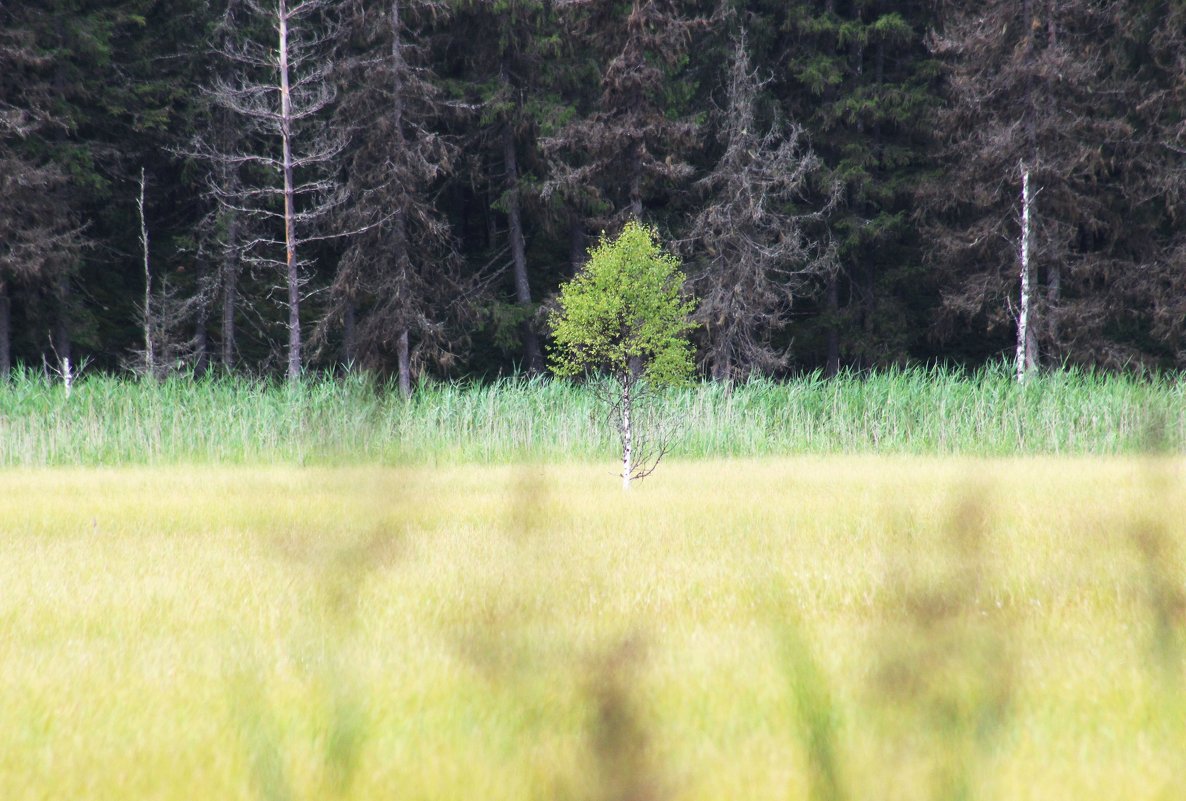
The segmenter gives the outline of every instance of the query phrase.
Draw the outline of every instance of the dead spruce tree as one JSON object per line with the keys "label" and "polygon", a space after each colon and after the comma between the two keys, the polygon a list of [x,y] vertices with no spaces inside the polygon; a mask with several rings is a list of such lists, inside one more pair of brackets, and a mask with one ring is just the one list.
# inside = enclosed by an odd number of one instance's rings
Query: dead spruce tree
{"label": "dead spruce tree", "polygon": [[349,134],[349,157],[343,161],[347,199],[339,216],[343,230],[353,231],[352,238],[339,263],[331,290],[331,308],[314,335],[323,343],[331,325],[342,325],[345,359],[378,369],[394,353],[401,393],[410,396],[415,366],[432,360],[447,367],[456,341],[447,322],[460,316],[469,288],[464,284],[449,222],[435,208],[433,192],[452,167],[454,149],[429,127],[441,111],[438,93],[415,36],[418,26],[447,10],[441,0],[351,0],[343,5],[343,42],[348,53],[340,61],[341,100],[335,127]]}
{"label": "dead spruce tree", "polygon": [[794,300],[814,282],[824,280],[836,270],[835,251],[827,235],[824,218],[839,194],[834,187],[813,200],[823,167],[806,142],[802,127],[776,120],[766,126],[759,120],[758,97],[763,82],[750,65],[744,33],[736,40],[726,86],[727,102],[718,114],[718,138],[724,150],[712,171],[695,185],[707,200],[692,222],[684,247],[695,262],[693,284],[700,301],[695,320],[702,326],[704,364],[715,379],[740,379],[755,373],[769,373],[785,367],[789,355],[774,337],[786,327]]}
{"label": "dead spruce tree", "polygon": [[304,274],[308,265],[304,246],[329,235],[320,226],[342,202],[344,192],[332,175],[345,144],[343,138],[331,132],[325,118],[335,97],[331,52],[335,26],[332,13],[338,4],[327,0],[277,0],[269,5],[260,0],[230,0],[222,28],[229,35],[214,44],[217,53],[230,68],[206,90],[214,106],[227,110],[239,123],[241,149],[224,150],[209,138],[197,142],[196,153],[224,170],[225,180],[211,184],[220,204],[231,216],[248,218],[259,224],[252,237],[239,243],[244,262],[282,275],[287,315],[286,375],[293,381],[302,371],[302,334],[300,309]]}

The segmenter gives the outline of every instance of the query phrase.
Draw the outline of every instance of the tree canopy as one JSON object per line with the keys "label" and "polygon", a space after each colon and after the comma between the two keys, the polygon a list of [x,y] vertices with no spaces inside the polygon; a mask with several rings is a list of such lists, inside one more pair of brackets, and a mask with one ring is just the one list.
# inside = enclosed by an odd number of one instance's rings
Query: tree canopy
{"label": "tree canopy", "polygon": [[[692,361],[708,376],[725,379],[941,361],[968,366],[1011,357],[1020,321],[1022,205],[1030,211],[1029,352],[1039,367],[1075,364],[1111,369],[1186,368],[1186,241],[1180,224],[1186,188],[1181,4],[1135,0],[941,0],[365,0],[290,3],[290,122],[275,124],[282,97],[274,3],[233,0],[0,0],[0,371],[68,356],[109,372],[136,368],[146,296],[136,201],[142,168],[148,189],[145,219],[163,369],[274,375],[361,368],[396,375],[407,389],[422,375],[485,377],[544,368],[547,311],[587,259],[589,238],[634,220],[662,231],[700,297]],[[295,225],[289,236],[279,224],[287,195]],[[291,180],[281,181],[288,136]]]}
{"label": "tree canopy", "polygon": [[692,374],[692,348],[686,334],[694,327],[689,318],[695,307],[694,301],[683,298],[684,277],[676,257],[662,250],[656,231],[631,220],[617,238],[610,239],[603,235],[598,246],[590,251],[590,259],[578,275],[561,287],[557,310],[549,317],[555,342],[551,363],[554,374],[571,377],[590,371],[604,370],[621,380],[635,373],[657,385],[673,385],[686,380]]}

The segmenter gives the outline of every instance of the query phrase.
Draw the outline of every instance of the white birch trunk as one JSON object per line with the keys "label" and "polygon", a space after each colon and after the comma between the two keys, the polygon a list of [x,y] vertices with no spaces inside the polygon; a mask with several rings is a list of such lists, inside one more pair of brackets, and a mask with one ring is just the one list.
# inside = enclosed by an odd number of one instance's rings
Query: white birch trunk
{"label": "white birch trunk", "polygon": [[1029,168],[1023,160],[1020,164],[1022,184],[1021,237],[1019,251],[1020,273],[1020,306],[1017,331],[1016,360],[1017,381],[1023,382],[1034,366],[1035,357],[1030,326],[1031,322],[1030,317],[1032,306],[1032,269],[1030,257],[1031,217],[1032,198]]}
{"label": "white birch trunk", "polygon": [[632,401],[629,381],[623,385],[622,400],[622,431],[623,453],[623,470],[622,474],[624,490],[629,490],[633,469],[633,435],[631,413],[631,407]]}

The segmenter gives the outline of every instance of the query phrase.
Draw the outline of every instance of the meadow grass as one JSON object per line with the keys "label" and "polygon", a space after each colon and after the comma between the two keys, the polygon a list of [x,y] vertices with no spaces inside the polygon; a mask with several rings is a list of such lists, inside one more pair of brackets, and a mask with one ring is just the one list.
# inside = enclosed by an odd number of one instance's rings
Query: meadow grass
{"label": "meadow grass", "polygon": [[607,468],[595,465],[69,468],[0,470],[0,798],[173,799],[912,799],[1160,799],[1174,796],[1186,777],[1183,490],[1178,459],[835,457],[677,461],[625,494]]}
{"label": "meadow grass", "polygon": [[[427,383],[406,403],[394,389],[362,374],[339,379],[312,377],[293,385],[237,377],[173,378],[156,383],[92,374],[77,381],[71,394],[39,373],[24,371],[0,386],[0,466],[159,464],[377,464],[551,461],[613,459],[616,444],[590,389],[570,382],[508,379],[489,383]],[[1070,370],[1045,373],[1020,387],[1003,366],[967,373],[952,369],[907,368],[827,379],[812,375],[781,382],[758,380],[738,385],[701,383],[665,394],[660,407],[682,423],[672,454],[677,459],[863,453],[1005,456],[1023,454],[1117,455],[1141,452],[1154,425],[1163,446],[1180,450],[1186,441],[1186,383],[1175,377],[1141,377]]]}

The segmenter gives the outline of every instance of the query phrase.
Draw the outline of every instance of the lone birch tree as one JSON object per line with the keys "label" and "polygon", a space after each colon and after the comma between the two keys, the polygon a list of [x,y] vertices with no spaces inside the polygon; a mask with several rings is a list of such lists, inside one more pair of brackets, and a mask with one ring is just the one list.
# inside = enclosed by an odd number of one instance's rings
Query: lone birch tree
{"label": "lone birch tree", "polygon": [[549,318],[555,343],[551,356],[552,371],[559,376],[570,377],[600,372],[608,378],[610,390],[602,396],[622,446],[622,488],[652,473],[670,445],[670,428],[646,430],[636,413],[655,388],[685,383],[693,371],[692,348],[686,334],[695,326],[690,320],[696,302],[684,298],[684,277],[676,257],[664,252],[654,230],[631,220],[616,239],[602,238],[598,246],[590,251],[590,260],[572,280],[562,285],[557,308]]}

